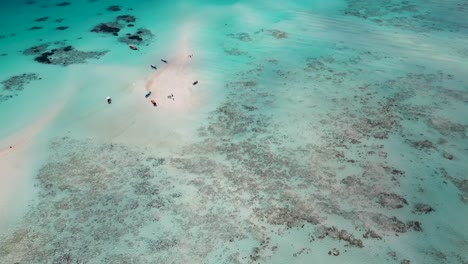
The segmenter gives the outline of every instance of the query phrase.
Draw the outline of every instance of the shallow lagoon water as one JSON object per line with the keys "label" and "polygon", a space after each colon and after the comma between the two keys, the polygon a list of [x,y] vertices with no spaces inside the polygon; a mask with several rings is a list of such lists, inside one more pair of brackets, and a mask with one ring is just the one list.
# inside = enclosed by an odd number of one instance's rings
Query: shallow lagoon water
{"label": "shallow lagoon water", "polygon": [[[467,159],[468,65],[468,24],[464,16],[468,7],[465,1],[434,2],[378,1],[288,1],[280,4],[261,1],[178,1],[114,3],[99,1],[73,1],[57,6],[58,2],[4,3],[0,45],[5,55],[1,58],[0,120],[0,136],[1,214],[0,263],[282,263],[466,263],[468,199]],[[120,29],[118,36],[90,31],[101,22]],[[50,65],[34,61],[35,56],[54,49]],[[152,88],[152,98],[161,103],[155,109],[143,95]],[[116,18],[123,15],[135,16],[134,23]],[[142,37],[142,41],[126,39],[128,33]],[[128,43],[137,43],[139,51],[128,50]],[[113,104],[107,106],[104,97],[112,95]],[[21,78],[22,74],[37,74],[37,78]],[[157,64],[159,70],[153,71],[148,64]],[[15,10],[24,10],[17,16],[11,16]],[[64,50],[71,44],[74,53]],[[166,97],[173,92],[175,101]]]}

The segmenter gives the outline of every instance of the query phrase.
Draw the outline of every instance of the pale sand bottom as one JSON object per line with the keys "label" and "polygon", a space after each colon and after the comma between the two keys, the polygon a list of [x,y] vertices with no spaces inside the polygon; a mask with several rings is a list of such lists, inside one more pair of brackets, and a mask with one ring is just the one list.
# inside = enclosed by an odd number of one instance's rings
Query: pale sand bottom
{"label": "pale sand bottom", "polygon": [[40,143],[40,134],[50,123],[61,109],[63,104],[57,105],[42,118],[16,135],[0,142],[0,216],[0,230],[3,230],[9,226],[13,220],[20,216],[24,211],[25,205],[32,196],[32,181],[30,181],[30,177],[33,172],[35,167],[40,163],[41,157],[40,153],[43,149]]}

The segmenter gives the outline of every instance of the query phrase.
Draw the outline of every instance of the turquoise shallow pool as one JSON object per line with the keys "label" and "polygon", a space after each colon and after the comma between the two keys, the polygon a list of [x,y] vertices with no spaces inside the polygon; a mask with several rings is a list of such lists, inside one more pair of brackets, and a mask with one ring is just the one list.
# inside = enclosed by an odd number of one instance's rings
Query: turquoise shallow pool
{"label": "turquoise shallow pool", "polygon": [[38,0],[17,2],[0,0],[0,263],[466,263],[468,259],[468,176],[468,114],[468,3],[464,1],[366,1],[362,0],[304,1],[116,1],[92,0],[54,1]]}

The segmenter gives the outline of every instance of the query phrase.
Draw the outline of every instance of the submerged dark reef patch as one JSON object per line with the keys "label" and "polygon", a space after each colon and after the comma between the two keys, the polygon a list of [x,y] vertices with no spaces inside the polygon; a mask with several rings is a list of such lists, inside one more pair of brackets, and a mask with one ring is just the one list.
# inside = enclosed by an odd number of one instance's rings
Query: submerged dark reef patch
{"label": "submerged dark reef patch", "polygon": [[41,21],[45,21],[50,18],[46,16],[47,17],[43,17],[33,20],[37,22]]}
{"label": "submerged dark reef patch", "polygon": [[26,55],[35,56],[34,60],[39,63],[57,65],[66,66],[74,64],[80,64],[85,63],[91,59],[98,59],[106,54],[109,51],[80,51],[69,45],[66,45],[65,42],[57,42],[55,43],[46,43],[36,46],[34,46],[23,51],[23,54]]}
{"label": "submerged dark reef patch", "polygon": [[[122,24],[123,22],[127,23],[127,27],[133,27],[135,26],[134,22],[136,22],[136,17],[129,15],[122,15],[116,17],[115,21],[105,23],[101,23],[95,26],[91,31],[92,32],[108,34],[112,34],[114,36],[119,36],[120,31],[125,28],[125,24]],[[118,39],[119,42],[129,45],[131,44],[140,46],[145,45],[149,45],[150,41],[154,38],[154,34],[149,29],[143,28],[138,28],[133,34],[129,33],[126,33],[125,36],[120,36]]]}
{"label": "submerged dark reef patch", "polygon": [[135,33],[128,36],[123,36],[118,38],[118,41],[127,44],[146,45],[148,45],[154,36],[150,30],[143,28],[138,28]]}
{"label": "submerged dark reef patch", "polygon": [[69,2],[62,2],[55,5],[61,7],[71,5],[71,3]]}
{"label": "submerged dark reef patch", "polygon": [[[385,27],[397,27],[406,30],[418,32],[437,31],[445,31],[456,32],[467,29],[468,24],[464,18],[468,9],[468,3],[460,4],[456,7],[450,2],[433,2],[422,4],[416,2],[401,0],[378,0],[370,2],[363,0],[346,0],[348,6],[343,10],[343,14],[349,15],[368,20]],[[449,20],[444,16],[445,12],[449,12],[452,16]]]}
{"label": "submerged dark reef patch", "polygon": [[31,82],[38,80],[42,80],[41,79],[36,73],[23,73],[25,74],[17,75],[13,76],[7,79],[0,82],[0,83],[4,87],[0,91],[0,102],[7,100],[14,97],[18,95],[18,93],[22,91],[26,85],[27,85]]}
{"label": "submerged dark reef patch", "polygon": [[121,7],[117,5],[112,5],[114,6],[110,6],[106,9],[109,11],[114,11],[112,12],[120,11],[121,9]]}

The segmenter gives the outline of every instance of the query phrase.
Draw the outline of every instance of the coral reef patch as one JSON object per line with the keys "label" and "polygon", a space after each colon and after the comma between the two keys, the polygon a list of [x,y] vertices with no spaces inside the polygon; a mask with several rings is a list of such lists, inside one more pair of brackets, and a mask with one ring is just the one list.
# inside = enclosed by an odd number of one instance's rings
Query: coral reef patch
{"label": "coral reef patch", "polygon": [[98,59],[106,54],[109,51],[80,51],[69,45],[66,45],[65,42],[58,42],[56,43],[45,43],[38,46],[34,46],[23,51],[23,55],[30,55],[35,56],[34,60],[39,63],[57,65],[66,66],[74,64],[81,64],[86,62],[91,59]]}
{"label": "coral reef patch", "polygon": [[30,83],[37,80],[41,80],[41,79],[38,74],[34,73],[23,73],[25,74],[17,75],[13,76],[7,79],[0,82],[1,86],[2,84],[2,88],[0,91],[0,102],[5,101],[14,97],[18,95],[18,93],[25,89],[23,88],[28,85]]}
{"label": "coral reef patch", "polygon": [[[122,15],[116,17],[115,21],[105,23],[101,23],[95,26],[91,31],[92,32],[110,34],[114,36],[119,36],[119,34],[126,26],[122,23],[127,23],[127,27],[135,27],[136,17],[131,15]],[[143,28],[139,28],[133,32],[135,33],[126,33],[125,35],[118,38],[118,41],[127,45],[136,45],[141,46],[148,45],[154,37],[154,34],[149,29]]]}

